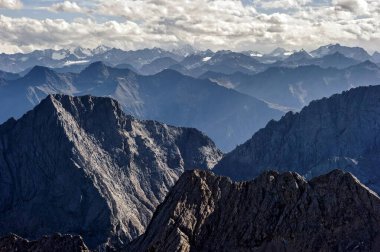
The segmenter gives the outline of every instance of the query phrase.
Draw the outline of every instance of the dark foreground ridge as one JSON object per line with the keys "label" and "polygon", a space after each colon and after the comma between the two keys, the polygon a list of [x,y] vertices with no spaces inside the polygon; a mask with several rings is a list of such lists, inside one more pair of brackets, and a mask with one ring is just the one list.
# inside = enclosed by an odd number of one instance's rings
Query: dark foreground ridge
{"label": "dark foreground ridge", "polygon": [[33,241],[29,241],[18,236],[13,234],[7,236],[0,239],[0,252],[9,252],[13,251],[26,252],[80,252],[89,252],[81,237],[79,236],[66,235],[56,234],[52,236],[45,236],[38,240]]}
{"label": "dark foreground ridge", "polygon": [[351,174],[340,170],[335,170],[325,175],[315,178],[309,182],[296,173],[286,172],[281,174],[272,171],[264,172],[253,181],[236,183],[225,177],[214,176],[211,172],[197,170],[185,172],[163,203],[159,206],[145,234],[134,241],[128,250],[135,251],[380,251],[380,198],[364,186]]}

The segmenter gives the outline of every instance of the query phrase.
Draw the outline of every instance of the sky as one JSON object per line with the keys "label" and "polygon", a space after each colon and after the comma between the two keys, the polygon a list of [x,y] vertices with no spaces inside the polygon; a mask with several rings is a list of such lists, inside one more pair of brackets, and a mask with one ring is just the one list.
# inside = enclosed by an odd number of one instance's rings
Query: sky
{"label": "sky", "polygon": [[37,49],[51,48],[56,49],[78,47],[92,48],[103,45],[129,50],[157,47],[168,49],[188,44],[196,48],[216,50],[226,49],[235,51],[250,50],[266,52],[278,47],[294,50],[304,49],[311,50],[323,45],[338,43],[349,46],[360,46],[371,52],[380,51],[380,0],[374,0],[176,0],[78,0],[68,1],[46,0],[0,0],[0,52],[10,53],[19,52],[27,52]]}

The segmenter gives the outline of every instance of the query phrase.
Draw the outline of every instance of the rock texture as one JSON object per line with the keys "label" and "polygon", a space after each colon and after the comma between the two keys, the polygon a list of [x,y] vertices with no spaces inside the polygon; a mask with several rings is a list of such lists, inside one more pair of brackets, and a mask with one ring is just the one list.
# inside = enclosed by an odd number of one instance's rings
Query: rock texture
{"label": "rock texture", "polygon": [[380,172],[378,168],[380,160],[380,86],[356,88],[334,96],[313,102],[299,113],[288,113],[279,121],[272,121],[263,129],[254,134],[252,138],[224,157],[214,170],[218,174],[229,176],[236,180],[247,180],[259,175],[263,170],[275,169],[281,171],[295,171],[309,178],[322,174],[337,168],[346,170],[351,172],[365,184],[380,193]]}
{"label": "rock texture", "polygon": [[90,252],[80,236],[64,235],[56,234],[52,236],[45,236],[38,240],[29,241],[18,236],[13,234],[7,236],[0,239],[0,252],[9,252],[13,251],[28,252]]}
{"label": "rock texture", "polygon": [[154,121],[140,121],[124,114],[116,101],[109,98],[98,98],[89,96],[75,97],[60,95],[50,95],[35,108],[18,120],[10,119],[0,127],[0,237],[10,232],[29,239],[57,232],[81,235],[90,248],[109,242],[113,244],[122,244],[141,234],[145,229],[156,207],[164,198],[184,170],[196,168],[211,169],[222,155],[211,140],[196,129],[171,127]]}
{"label": "rock texture", "polygon": [[314,179],[308,182],[302,177],[296,173],[288,172],[281,174],[271,171],[265,172],[254,180],[249,182],[233,183],[229,178],[216,176],[209,172],[196,170],[185,172],[162,204],[158,208],[145,234],[133,242],[129,250],[134,251],[380,251],[380,198],[364,186],[351,174],[338,170]]}

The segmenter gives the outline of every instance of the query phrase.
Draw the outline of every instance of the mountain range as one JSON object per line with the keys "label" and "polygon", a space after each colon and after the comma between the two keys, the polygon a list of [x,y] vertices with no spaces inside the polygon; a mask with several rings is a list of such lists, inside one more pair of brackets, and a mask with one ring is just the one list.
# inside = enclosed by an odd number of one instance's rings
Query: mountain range
{"label": "mountain range", "polygon": [[0,121],[4,121],[11,117],[19,117],[28,110],[31,109],[49,94],[58,93],[72,95],[89,95],[111,97],[118,100],[125,112],[141,119],[151,119],[178,126],[194,127],[200,129],[212,138],[222,150],[227,151],[231,150],[238,144],[242,143],[254,132],[265,125],[271,119],[278,119],[283,113],[278,110],[270,108],[267,104],[252,97],[226,88],[207,80],[201,80],[186,76],[172,70],[166,70],[151,76],[145,76],[134,73],[128,69],[114,68],[108,66],[101,62],[95,62],[79,73],[57,73],[49,68],[37,66],[24,76],[15,80],[4,80],[0,88],[0,107],[6,108],[0,111]]}
{"label": "mountain range", "polygon": [[242,73],[237,73],[229,75],[212,72],[205,73],[201,78],[205,79],[209,79],[221,85],[255,97],[272,105],[272,107],[283,108],[283,110],[299,110],[313,100],[331,96],[332,95],[349,89],[353,87],[373,85],[380,85],[380,67],[371,61],[366,61],[361,63],[341,69],[333,68],[323,68],[319,66],[313,65],[298,66],[293,68],[287,67],[272,67],[262,72],[255,75],[249,75]]}
{"label": "mountain range", "polygon": [[[111,66],[128,64],[130,69],[137,73],[146,74],[154,74],[165,69],[172,69],[193,77],[197,77],[208,71],[214,71],[229,74],[233,73],[237,71],[249,74],[254,74],[265,70],[273,66],[294,66],[316,64],[325,67],[343,67],[370,60],[376,63],[380,63],[379,53],[375,52],[371,55],[362,48],[358,47],[350,47],[337,44],[322,46],[313,51],[308,52],[303,49],[299,51],[294,50],[292,51],[281,48],[278,48],[269,53],[261,53],[253,50],[240,52],[236,52],[224,50],[215,52],[208,50],[203,51],[197,50],[188,45],[170,50],[166,50],[158,48],[149,48],[125,51],[120,49],[103,46],[93,49],[79,48],[55,50],[51,49],[34,51],[29,53],[0,54],[0,70],[8,72],[19,73],[27,71],[36,65],[45,66],[51,68],[55,68],[60,72],[79,72],[84,69],[87,65],[98,61],[102,61]],[[327,57],[335,54],[339,54],[329,61]]]}
{"label": "mountain range", "polygon": [[91,50],[79,47],[74,49],[67,49],[55,50],[51,49],[43,50],[39,50],[28,53],[4,54],[0,54],[0,69],[4,71],[18,73],[26,70],[38,65],[45,66],[51,68],[58,68],[72,70],[70,67],[75,66],[87,65],[97,61],[103,61],[114,66],[121,64],[128,63],[137,68],[149,63],[158,58],[165,57],[170,57],[176,60],[183,59],[184,56],[180,55],[158,48],[136,50],[134,51],[125,51],[120,49],[103,46]]}
{"label": "mountain range", "polygon": [[377,168],[380,162],[380,86],[371,86],[380,83],[379,53],[370,54],[361,48],[336,44],[321,47],[313,51],[276,49],[268,54],[250,50],[244,52],[199,50],[186,46],[171,50],[157,48],[128,51],[103,46],[93,49],[80,48],[36,51],[24,54],[0,54],[0,173],[0,251],[290,251],[380,251],[380,173]]}
{"label": "mountain range", "polygon": [[192,168],[210,169],[215,165],[222,155],[211,140],[196,129],[173,127],[153,121],[140,121],[125,114],[117,102],[109,98],[98,98],[89,96],[75,97],[60,95],[49,95],[41,103],[18,120],[11,119],[0,126],[0,237],[11,232],[26,238],[31,239],[58,232],[81,235],[88,247],[93,249],[100,245],[122,245],[143,233],[157,205],[163,201],[168,191],[184,171]]}

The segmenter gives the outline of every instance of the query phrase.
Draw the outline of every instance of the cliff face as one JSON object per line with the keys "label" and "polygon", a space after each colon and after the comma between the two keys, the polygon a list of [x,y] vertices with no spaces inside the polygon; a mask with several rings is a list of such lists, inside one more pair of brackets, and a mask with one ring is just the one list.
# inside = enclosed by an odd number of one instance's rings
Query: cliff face
{"label": "cliff face", "polygon": [[337,168],[352,172],[356,176],[364,183],[376,191],[380,193],[380,170],[376,168],[380,163],[380,85],[370,87],[361,87],[327,98],[313,102],[299,113],[287,113],[279,122],[272,121],[263,129],[254,134],[252,138],[225,156],[221,162],[215,168],[215,172],[221,175],[225,175],[237,180],[247,180],[259,175],[262,171],[272,169],[283,171],[294,171],[309,178],[320,175]]}
{"label": "cliff face", "polygon": [[0,239],[0,252],[20,251],[21,252],[52,252],[50,251],[59,252],[89,252],[81,237],[77,236],[56,234],[52,236],[45,236],[38,240],[33,241],[29,241],[18,236],[13,234],[7,236]]}
{"label": "cliff face", "polygon": [[365,187],[352,175],[339,170],[335,170],[328,174],[316,178],[308,182],[298,174],[290,172],[280,174],[272,171],[265,172],[252,181],[236,183],[227,178],[216,176],[209,172],[196,170],[185,172],[165,200],[158,208],[144,235],[135,240],[128,249],[132,251],[380,251],[380,198],[374,193]]}
{"label": "cliff face", "polygon": [[45,99],[34,109],[18,120],[10,120],[0,126],[0,236],[12,232],[26,238],[38,238],[43,235],[57,232],[81,235],[90,248],[108,242],[116,244],[122,244],[141,234],[145,229],[156,207],[162,200],[184,170],[196,168],[209,169],[221,158],[221,153],[209,138],[194,129],[172,127],[153,121],[140,121],[124,114],[117,102],[109,98],[75,97],[56,95]]}

